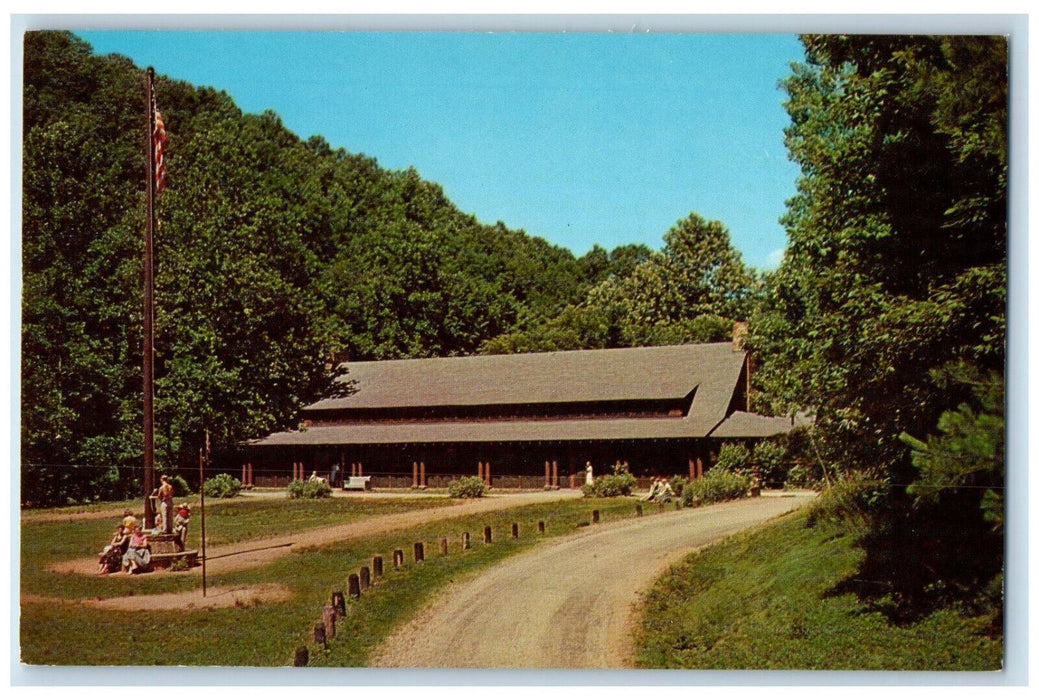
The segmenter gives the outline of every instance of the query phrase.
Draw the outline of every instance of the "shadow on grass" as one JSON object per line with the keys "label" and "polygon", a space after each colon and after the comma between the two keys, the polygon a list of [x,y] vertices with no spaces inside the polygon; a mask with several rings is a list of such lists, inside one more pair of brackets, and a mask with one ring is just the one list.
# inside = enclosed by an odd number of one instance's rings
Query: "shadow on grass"
{"label": "shadow on grass", "polygon": [[990,616],[987,633],[994,638],[1002,633],[1004,543],[1002,533],[993,531],[991,524],[984,521],[978,506],[979,493],[964,489],[947,493],[935,504],[914,506],[907,495],[894,495],[872,515],[870,527],[857,543],[865,555],[856,572],[827,591],[826,597],[854,594],[867,611],[881,613],[895,626],[909,626],[943,608],[955,607],[972,616]]}

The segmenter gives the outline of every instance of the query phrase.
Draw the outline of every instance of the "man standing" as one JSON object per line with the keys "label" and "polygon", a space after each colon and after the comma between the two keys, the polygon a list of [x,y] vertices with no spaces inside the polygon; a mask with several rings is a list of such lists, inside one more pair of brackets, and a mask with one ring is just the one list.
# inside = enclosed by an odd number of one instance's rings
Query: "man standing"
{"label": "man standing", "polygon": [[157,493],[159,501],[163,532],[169,535],[172,531],[172,505],[174,493],[174,487],[170,484],[167,475],[160,476],[161,484]]}

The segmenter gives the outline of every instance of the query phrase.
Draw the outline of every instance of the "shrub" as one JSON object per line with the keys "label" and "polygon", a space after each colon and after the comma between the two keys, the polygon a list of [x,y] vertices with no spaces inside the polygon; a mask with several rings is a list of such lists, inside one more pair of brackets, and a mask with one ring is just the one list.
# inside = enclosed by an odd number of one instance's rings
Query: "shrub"
{"label": "shrub", "polygon": [[688,486],[683,489],[682,504],[686,506],[693,505],[694,500],[702,504],[736,499],[745,497],[751,486],[751,477],[726,470],[716,465],[699,478],[690,482]]}
{"label": "shrub", "polygon": [[230,498],[238,495],[242,488],[241,481],[225,473],[221,473],[209,479],[205,480],[202,491],[205,496],[219,498]]}
{"label": "shrub", "polygon": [[687,477],[676,475],[669,479],[669,483],[676,499],[680,499],[685,489],[690,484],[690,480]]}
{"label": "shrub", "polygon": [[636,478],[627,471],[598,477],[590,484],[586,484],[581,488],[585,497],[606,497],[629,496],[636,485]]}
{"label": "shrub", "polygon": [[315,499],[329,497],[333,491],[331,487],[325,480],[295,480],[289,483],[287,490],[289,499],[304,498]]}
{"label": "shrub", "polygon": [[483,496],[486,489],[486,485],[479,477],[473,476],[466,476],[456,480],[451,481],[448,485],[448,493],[451,498],[479,498]]}
{"label": "shrub", "polygon": [[890,485],[884,480],[875,478],[868,475],[853,472],[846,475],[831,487],[825,490],[809,508],[808,525],[812,526],[819,521],[853,523],[865,529],[871,518],[871,514],[890,494]]}
{"label": "shrub", "polygon": [[777,442],[767,440],[758,443],[753,450],[753,462],[760,470],[760,476],[763,485],[770,488],[782,487],[787,477],[784,465],[784,459],[786,455],[785,447]]}
{"label": "shrub", "polygon": [[186,496],[192,493],[188,484],[184,477],[178,474],[167,474],[168,481],[174,488],[175,497]]}
{"label": "shrub", "polygon": [[721,445],[716,463],[714,468],[719,468],[725,471],[734,473],[745,474],[749,472],[752,466],[750,449],[742,443],[730,443],[726,442]]}

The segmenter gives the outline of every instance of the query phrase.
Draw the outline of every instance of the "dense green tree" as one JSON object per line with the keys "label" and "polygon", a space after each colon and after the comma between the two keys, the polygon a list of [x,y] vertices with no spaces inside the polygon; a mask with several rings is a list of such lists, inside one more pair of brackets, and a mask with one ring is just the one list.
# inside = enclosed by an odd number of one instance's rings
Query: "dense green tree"
{"label": "dense green tree", "polygon": [[480,346],[483,353],[527,352],[592,348],[623,347],[721,341],[730,338],[733,320],[747,317],[756,287],[755,275],[742,263],[740,254],[730,244],[728,232],[721,223],[706,221],[693,212],[665,234],[665,247],[659,254],[639,246],[618,247],[607,256],[601,248],[594,248],[578,261],[591,279],[602,279],[587,292],[584,302],[572,305],[555,317],[540,319]]}
{"label": "dense green tree", "polygon": [[[965,366],[1001,385],[1005,352],[1006,256],[1007,46],[1003,37],[885,36],[830,36],[804,36],[807,59],[785,83],[792,125],[786,131],[787,148],[803,172],[784,220],[790,239],[783,264],[765,280],[767,301],[752,323],[750,343],[760,360],[757,401],[777,410],[808,409],[816,418],[811,447],[828,474],[865,474],[874,480],[850,480],[873,489],[871,531],[862,541],[866,556],[855,579],[845,583],[894,617],[907,620],[953,598],[963,600],[998,588],[1002,544],[986,519],[986,489],[943,489],[933,498],[914,497],[906,487],[916,480],[915,495],[933,494],[941,470],[948,479],[985,444],[989,459],[980,470],[988,490],[997,491],[1004,457],[991,439],[1000,428],[980,414],[958,408],[970,394],[940,378],[949,366]],[[945,437],[913,442],[916,458],[900,435],[936,435]]]}
{"label": "dense green tree", "polygon": [[[191,465],[208,428],[217,454],[232,453],[241,440],[295,424],[299,407],[324,393],[338,360],[466,354],[525,319],[552,317],[580,299],[589,285],[571,252],[502,225],[485,225],[458,211],[437,184],[424,181],[414,169],[387,172],[373,158],[332,148],[318,135],[303,141],[286,129],[275,114],[243,115],[227,94],[156,76],[156,93],[170,139],[167,160],[168,185],[157,201],[159,226],[156,240],[156,458],[161,471]],[[42,504],[137,493],[141,456],[141,264],[144,223],[144,72],[121,56],[93,56],[89,46],[66,32],[29,32],[25,40],[23,172],[22,500]]]}
{"label": "dense green tree", "polygon": [[871,37],[805,36],[808,59],[786,82],[792,124],[787,131],[787,146],[803,173],[785,219],[790,239],[783,265],[767,280],[770,303],[753,324],[752,343],[765,363],[757,376],[776,409],[807,408],[814,412],[826,459],[843,469],[877,468],[883,473],[909,465],[899,433],[927,434],[950,404],[950,396],[930,380],[930,371],[955,359],[1001,371],[1004,357],[1006,265],[1006,45],[999,37]]}

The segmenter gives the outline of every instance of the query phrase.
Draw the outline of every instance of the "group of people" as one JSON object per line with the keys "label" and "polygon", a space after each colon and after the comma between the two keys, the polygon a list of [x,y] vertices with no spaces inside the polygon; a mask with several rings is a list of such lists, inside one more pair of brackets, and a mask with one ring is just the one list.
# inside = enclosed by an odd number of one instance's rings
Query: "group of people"
{"label": "group of people", "polygon": [[[151,553],[148,540],[148,534],[130,511],[126,511],[120,524],[114,532],[110,541],[100,553],[97,574],[101,575],[118,572],[132,574],[146,569],[151,561]],[[181,545],[185,543],[190,516],[190,507],[186,502],[177,507],[173,531]],[[150,534],[163,534],[167,516],[160,511],[156,516],[156,523]]]}
{"label": "group of people", "polygon": [[643,499],[647,501],[656,501],[664,503],[669,502],[674,496],[674,492],[667,478],[663,478],[653,477],[648,494]]}
{"label": "group of people", "polygon": [[130,512],[126,512],[122,521],[115,531],[109,544],[105,546],[100,555],[97,574],[101,575],[114,572],[129,573],[136,573],[149,565],[151,556],[148,546],[148,538],[141,525]]}

